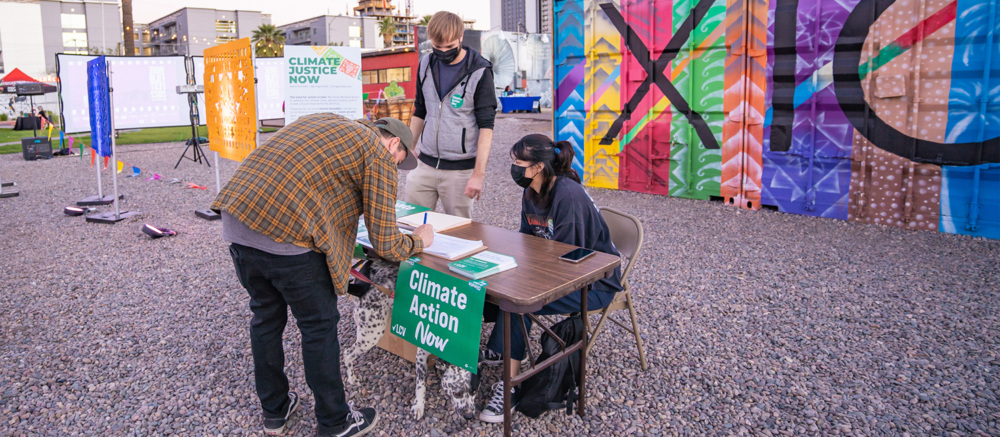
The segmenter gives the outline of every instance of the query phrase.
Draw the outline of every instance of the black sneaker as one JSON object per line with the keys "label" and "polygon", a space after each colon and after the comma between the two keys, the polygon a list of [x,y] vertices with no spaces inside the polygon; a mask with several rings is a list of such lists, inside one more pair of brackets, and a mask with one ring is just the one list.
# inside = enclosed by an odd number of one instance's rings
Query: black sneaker
{"label": "black sneaker", "polygon": [[[503,358],[502,354],[496,353],[489,349],[486,349],[483,353],[481,359],[482,362],[490,366],[501,366],[503,362]],[[528,359],[526,356],[525,359],[521,360],[522,367],[528,363]]]}
{"label": "black sneaker", "polygon": [[[478,417],[480,421],[491,423],[502,423],[504,419],[503,398],[504,393],[503,390],[504,385],[503,381],[499,381],[492,386],[492,394],[491,398],[479,415]],[[517,405],[513,403],[513,396],[514,390],[511,390],[512,410]]]}
{"label": "black sneaker", "polygon": [[350,412],[347,417],[347,421],[339,431],[327,432],[319,432],[317,436],[322,437],[331,436],[338,437],[359,436],[364,435],[371,431],[378,420],[378,414],[374,408],[365,408],[358,410],[354,409],[353,404],[349,404]]}
{"label": "black sneaker", "polygon": [[503,360],[503,356],[487,348],[483,353],[482,361],[488,365],[493,366],[498,366],[502,364]]}
{"label": "black sneaker", "polygon": [[279,418],[264,418],[264,432],[268,435],[280,435],[284,433],[286,428],[286,424],[291,415],[299,408],[299,399],[297,393],[293,392],[289,392],[289,401],[288,408],[284,416]]}

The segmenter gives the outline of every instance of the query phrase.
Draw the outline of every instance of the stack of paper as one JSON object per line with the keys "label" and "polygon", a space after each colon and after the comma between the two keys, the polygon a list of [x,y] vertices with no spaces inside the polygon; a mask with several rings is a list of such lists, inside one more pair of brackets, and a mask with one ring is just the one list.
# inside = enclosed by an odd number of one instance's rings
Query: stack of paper
{"label": "stack of paper", "polygon": [[[484,250],[486,247],[481,240],[468,240],[437,233],[435,233],[432,245],[424,248],[423,253],[447,259],[448,260],[454,260],[471,255],[477,252]],[[356,243],[366,248],[372,249],[373,246],[370,239],[370,235],[365,225],[361,221],[356,239]],[[400,228],[399,231],[404,234],[411,234],[410,230]]]}
{"label": "stack of paper", "polygon": [[431,225],[435,232],[439,232],[444,231],[471,223],[471,219],[441,213],[432,211],[409,215],[398,219],[399,223],[413,227],[418,227],[425,223],[425,214],[426,216],[426,223]]}
{"label": "stack of paper", "polygon": [[516,261],[513,257],[499,254],[489,251],[485,251],[475,255],[455,262],[449,263],[449,268],[451,271],[473,279],[478,279],[508,270],[517,267]]}
{"label": "stack of paper", "polygon": [[432,245],[423,248],[423,253],[447,259],[448,260],[454,260],[465,257],[480,251],[485,250],[486,247],[481,240],[467,240],[442,234],[435,233],[433,239]]}

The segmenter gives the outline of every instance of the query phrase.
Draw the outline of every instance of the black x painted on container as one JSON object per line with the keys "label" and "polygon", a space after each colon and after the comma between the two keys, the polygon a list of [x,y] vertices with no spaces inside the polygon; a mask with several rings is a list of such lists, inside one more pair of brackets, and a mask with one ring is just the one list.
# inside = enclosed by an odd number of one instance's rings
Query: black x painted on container
{"label": "black x painted on container", "polygon": [[676,109],[685,115],[695,130],[703,145],[708,149],[720,149],[718,142],[701,114],[693,111],[665,74],[665,70],[677,55],[696,25],[702,21],[715,0],[700,0],[688,18],[671,38],[661,55],[655,60],[651,60],[650,51],[612,3],[604,3],[599,5],[622,36],[633,55],[647,72],[647,76],[629,100],[619,116],[599,143],[603,145],[611,144],[621,131],[624,121],[630,119],[631,114],[650,90],[651,85],[655,84]]}

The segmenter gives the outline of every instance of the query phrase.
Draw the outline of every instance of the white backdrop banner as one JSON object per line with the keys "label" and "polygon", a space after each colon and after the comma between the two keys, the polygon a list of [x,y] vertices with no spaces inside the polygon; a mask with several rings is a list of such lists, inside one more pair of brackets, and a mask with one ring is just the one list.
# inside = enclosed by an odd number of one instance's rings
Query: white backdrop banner
{"label": "white backdrop banner", "polygon": [[336,113],[352,119],[363,118],[364,109],[362,99],[361,60],[360,48],[339,46],[285,46],[284,56],[285,64],[285,126],[302,116],[317,113]]}
{"label": "white backdrop banner", "polygon": [[[186,83],[185,77],[184,58],[179,56],[163,57],[107,57],[112,71],[111,77],[113,112],[116,129],[180,126],[190,125],[186,96],[176,94],[176,86]],[[97,56],[57,54],[59,72],[60,94],[65,131],[69,133],[90,132],[86,63]]]}

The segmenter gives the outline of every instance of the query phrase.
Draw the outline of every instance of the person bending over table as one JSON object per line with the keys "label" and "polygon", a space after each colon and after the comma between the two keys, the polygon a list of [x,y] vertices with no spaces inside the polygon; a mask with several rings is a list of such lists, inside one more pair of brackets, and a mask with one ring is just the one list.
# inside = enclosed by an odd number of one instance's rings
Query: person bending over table
{"label": "person bending over table", "polygon": [[412,169],[416,162],[412,152],[413,143],[410,129],[399,120],[387,117],[372,123],[365,120],[353,121],[335,114],[314,114],[302,117],[282,129],[243,161],[210,208],[222,212],[223,238],[231,243],[230,252],[239,280],[249,294],[252,313],[250,335],[256,388],[263,412],[264,432],[273,435],[283,433],[288,419],[298,408],[299,396],[290,390],[284,367],[282,336],[290,307],[301,333],[302,356],[307,384],[314,393],[318,435],[343,437],[367,433],[378,420],[375,408],[356,409],[347,402],[340,370],[340,346],[337,334],[339,319],[336,296],[346,294],[359,217],[363,212],[376,254],[390,261],[403,261],[433,243],[433,231],[429,225],[418,226],[410,236],[399,232],[395,222],[397,168]]}
{"label": "person bending over table", "polygon": [[[575,153],[571,144],[565,141],[555,143],[545,135],[532,134],[524,137],[511,147],[511,155],[514,160],[510,172],[515,183],[523,188],[520,232],[614,255],[620,255],[612,242],[609,229],[594,202],[581,184],[580,176],[571,168]],[[595,282],[587,295],[588,311],[604,308],[611,303],[616,293],[622,290],[620,268],[616,267],[612,277]],[[511,315],[511,361],[512,377],[518,374],[526,353],[526,336],[521,324],[521,315]],[[488,340],[483,360],[490,365],[497,366],[502,364],[503,340],[503,318],[498,317]],[[577,290],[560,299],[548,304],[534,314],[540,315],[566,314],[580,311],[581,290]],[[503,422],[503,380],[494,383],[492,397],[479,416],[480,420],[492,423]],[[486,313],[496,314],[498,307],[487,303]],[[524,318],[525,326],[530,330],[531,318]]]}

